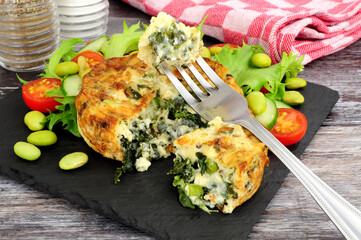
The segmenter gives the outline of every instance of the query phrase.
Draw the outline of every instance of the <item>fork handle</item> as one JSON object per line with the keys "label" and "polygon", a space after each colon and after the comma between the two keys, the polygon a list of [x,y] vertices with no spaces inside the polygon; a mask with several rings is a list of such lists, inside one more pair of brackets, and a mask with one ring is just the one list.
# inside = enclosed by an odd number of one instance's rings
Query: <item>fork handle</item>
{"label": "fork handle", "polygon": [[361,212],[342,197],[317,176],[282,144],[267,130],[251,116],[250,116],[244,120],[239,120],[235,122],[245,127],[264,143],[265,143],[270,150],[279,158],[298,179],[304,186],[332,221],[340,231],[344,235],[346,239],[361,239]]}

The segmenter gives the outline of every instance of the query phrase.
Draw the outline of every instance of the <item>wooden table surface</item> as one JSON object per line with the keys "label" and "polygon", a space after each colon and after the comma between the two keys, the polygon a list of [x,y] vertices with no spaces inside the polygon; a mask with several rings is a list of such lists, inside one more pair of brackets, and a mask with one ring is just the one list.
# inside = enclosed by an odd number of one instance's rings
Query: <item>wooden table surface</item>
{"label": "wooden table surface", "polygon": [[[315,173],[357,208],[361,210],[361,40],[352,45],[331,55],[320,58],[306,65],[306,70],[299,75],[308,81],[326,86],[339,92],[340,99],[302,156],[303,162]],[[65,238],[98,239],[152,239],[153,237],[102,216],[92,211],[70,203],[63,199],[56,198],[13,180],[0,174],[0,239],[42,239],[46,238],[55,239]],[[343,237],[309,194],[291,173],[285,179],[279,190],[262,215],[250,234],[248,239],[343,239]],[[110,1],[110,16],[115,17],[150,19],[147,15],[119,1]],[[21,85],[16,79],[15,73],[7,71],[0,67],[0,99]],[[27,79],[35,78],[36,73],[28,73],[20,75]]]}

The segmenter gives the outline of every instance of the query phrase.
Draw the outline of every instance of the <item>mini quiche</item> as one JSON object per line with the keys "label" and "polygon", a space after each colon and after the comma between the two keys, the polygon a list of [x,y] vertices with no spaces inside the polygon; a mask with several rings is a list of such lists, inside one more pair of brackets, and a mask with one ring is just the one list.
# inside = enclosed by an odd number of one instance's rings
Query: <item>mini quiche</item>
{"label": "mini quiche", "polygon": [[212,209],[216,207],[224,213],[230,213],[238,206],[250,198],[258,189],[261,183],[265,166],[268,166],[267,147],[248,131],[239,125],[222,122],[221,117],[217,117],[208,123],[209,127],[202,129],[198,129],[186,134],[175,140],[173,146],[176,157],[174,160],[174,166],[170,173],[175,175],[173,185],[178,188],[180,202],[183,206],[193,208],[196,206],[207,212],[213,211]]}
{"label": "mini quiche", "polygon": [[[88,145],[105,157],[124,162],[120,171],[124,172],[132,170],[145,171],[151,164],[151,160],[169,156],[172,142],[184,134],[199,128],[206,127],[206,122],[188,106],[166,76],[159,74],[155,68],[148,66],[138,58],[136,54],[104,60],[95,66],[83,79],[82,88],[75,101],[79,131]],[[208,64],[214,68],[223,80],[238,91],[242,91],[237,85],[235,80],[223,66],[215,62],[208,60]]]}
{"label": "mini quiche", "polygon": [[200,31],[194,27],[188,27],[181,23],[177,23],[173,17],[163,12],[160,12],[157,17],[152,17],[150,24],[140,39],[138,46],[139,48],[139,58],[143,60],[146,64],[156,66],[163,61],[169,65],[180,65],[189,63],[197,58],[200,54],[203,44]]}

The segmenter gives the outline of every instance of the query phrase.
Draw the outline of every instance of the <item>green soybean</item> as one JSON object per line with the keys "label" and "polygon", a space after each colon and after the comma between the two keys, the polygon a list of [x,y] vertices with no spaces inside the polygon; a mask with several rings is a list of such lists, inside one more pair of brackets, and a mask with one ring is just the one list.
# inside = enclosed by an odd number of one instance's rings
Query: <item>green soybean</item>
{"label": "green soybean", "polygon": [[267,108],[266,98],[263,93],[258,91],[254,91],[254,92],[249,93],[246,98],[248,102],[248,107],[251,108],[252,112],[257,115],[263,113]]}
{"label": "green soybean", "polygon": [[43,129],[44,128],[44,124],[47,121],[45,116],[42,112],[36,111],[31,111],[27,113],[24,118],[24,122],[30,130],[34,131],[38,131]]}
{"label": "green soybean", "polygon": [[202,49],[202,53],[200,55],[201,57],[210,59],[211,58],[211,54],[210,50],[206,47],[203,46]]}
{"label": "green soybean", "polygon": [[296,77],[292,77],[294,78],[290,78],[286,79],[285,83],[287,84],[286,87],[288,89],[296,89],[305,87],[307,84],[307,83],[304,79]]}
{"label": "green soybean", "polygon": [[222,47],[216,47],[218,46],[214,47],[211,47],[209,50],[211,55],[216,55],[220,53],[222,49]]}
{"label": "green soybean", "polygon": [[206,167],[206,172],[210,174],[214,173],[215,172],[219,169],[218,164],[214,161],[208,158],[207,157],[206,163],[207,169]]}
{"label": "green soybean", "polygon": [[200,185],[194,184],[188,184],[188,188],[187,192],[188,196],[197,196],[199,197],[203,195],[203,189]]}
{"label": "green soybean", "polygon": [[48,146],[56,143],[57,141],[57,137],[55,133],[51,131],[47,130],[42,130],[40,131],[34,132],[29,135],[27,139],[28,142],[37,146]]}
{"label": "green soybean", "polygon": [[284,94],[284,95],[281,100],[290,105],[299,105],[303,103],[304,103],[304,98],[302,94],[300,92],[296,91],[286,91]]}
{"label": "green soybean", "polygon": [[18,142],[14,145],[14,150],[15,154],[21,158],[29,161],[33,161],[38,159],[41,155],[41,150],[32,144],[25,142],[20,142],[22,141]]}
{"label": "green soybean", "polygon": [[82,166],[88,162],[88,155],[82,152],[73,152],[75,153],[71,153],[63,157],[59,162],[59,167],[64,170],[70,170],[78,168]]}
{"label": "green soybean", "polygon": [[263,68],[271,66],[272,60],[271,62],[271,58],[266,54],[262,53],[258,53],[254,54],[251,60],[252,64],[256,67]]}
{"label": "green soybean", "polygon": [[73,74],[78,73],[79,69],[78,64],[74,62],[70,61],[68,62],[63,62],[59,63],[56,65],[54,70],[57,75],[62,76],[69,75]]}

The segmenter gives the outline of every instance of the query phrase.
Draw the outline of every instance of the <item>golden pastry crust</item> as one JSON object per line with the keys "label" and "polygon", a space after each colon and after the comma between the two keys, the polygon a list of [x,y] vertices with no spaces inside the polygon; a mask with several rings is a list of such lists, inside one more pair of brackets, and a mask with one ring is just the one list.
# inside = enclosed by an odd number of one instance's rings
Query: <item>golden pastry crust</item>
{"label": "golden pastry crust", "polygon": [[[96,65],[94,69],[83,77],[83,81],[82,88],[75,101],[78,115],[78,126],[81,134],[89,146],[106,157],[118,160],[123,160],[123,153],[120,142],[121,134],[119,126],[120,122],[129,120],[134,117],[138,116],[148,105],[155,95],[156,89],[151,87],[139,88],[140,80],[147,74],[155,73],[150,69],[134,55],[128,57],[112,58],[104,61]],[[135,101],[130,89],[135,89],[142,95],[139,99]]]}

